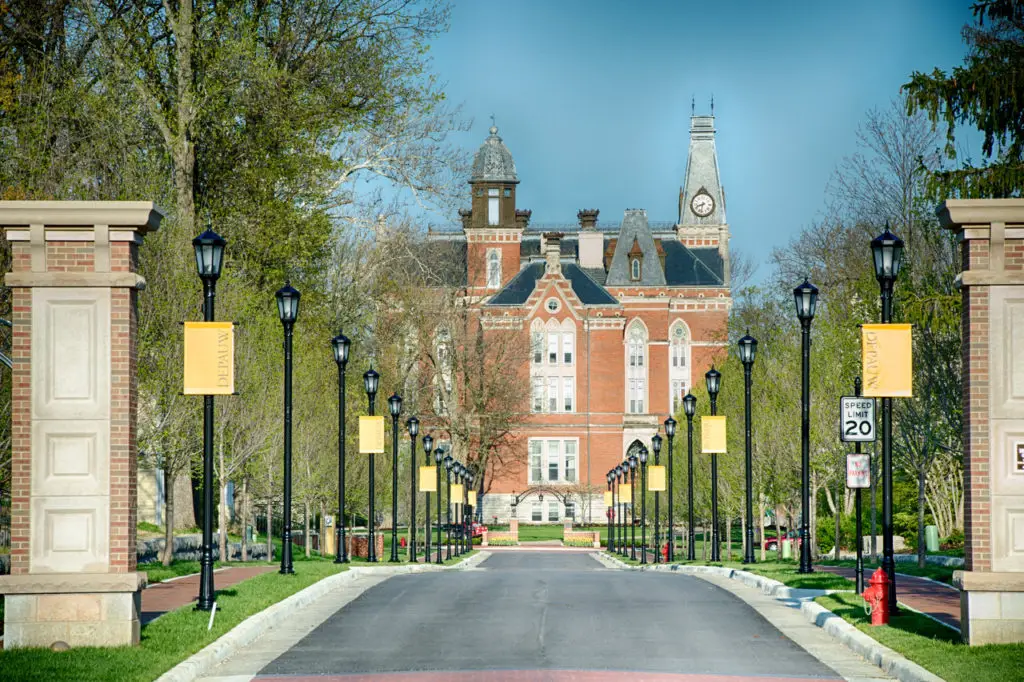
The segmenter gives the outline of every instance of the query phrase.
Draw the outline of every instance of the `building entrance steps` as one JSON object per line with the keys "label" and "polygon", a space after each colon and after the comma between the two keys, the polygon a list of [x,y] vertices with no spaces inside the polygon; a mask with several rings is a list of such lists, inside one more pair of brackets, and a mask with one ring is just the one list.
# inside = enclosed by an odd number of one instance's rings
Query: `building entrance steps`
{"label": "building entrance steps", "polygon": [[[140,621],[143,626],[163,614],[195,602],[198,597],[200,574],[193,574],[177,579],[154,584],[142,591],[142,603]],[[278,569],[277,565],[268,564],[264,566],[252,566],[228,567],[216,570],[214,575],[215,589],[222,589],[232,586],[249,578]]]}
{"label": "building entrance steps", "polygon": [[[899,574],[897,570],[896,584],[898,601],[947,625],[960,629],[960,590],[929,579]],[[828,566],[815,566],[815,570],[830,572],[854,580],[856,570],[852,568]],[[865,585],[875,569],[865,567]]]}

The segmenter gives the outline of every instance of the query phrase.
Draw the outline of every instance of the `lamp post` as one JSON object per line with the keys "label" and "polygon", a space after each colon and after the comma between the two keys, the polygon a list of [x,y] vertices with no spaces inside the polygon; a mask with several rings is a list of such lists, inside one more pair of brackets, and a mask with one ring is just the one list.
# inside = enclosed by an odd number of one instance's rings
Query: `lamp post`
{"label": "lamp post", "polygon": [[[375,514],[374,506],[375,500],[375,459],[372,453],[369,457],[368,473],[369,481],[369,497],[367,562],[377,562],[374,534]],[[371,366],[369,370],[363,374],[364,386],[368,401],[368,416],[375,416],[375,399],[379,384],[379,375]]]}
{"label": "lamp post", "polygon": [[696,561],[695,548],[694,508],[693,497],[693,419],[696,407],[696,397],[688,392],[683,400],[684,412],[687,419],[688,435],[688,530],[687,561]]}
{"label": "lamp post", "polygon": [[673,462],[674,458],[673,443],[677,422],[670,416],[665,420],[664,425],[668,443],[667,457],[668,461],[668,517],[667,521],[668,543],[668,547],[667,562],[674,562],[674,518],[673,514],[674,510],[673,485]]}
{"label": "lamp post", "polygon": [[442,543],[441,502],[442,498],[441,489],[441,471],[444,455],[442,447],[438,446],[434,451],[434,455],[436,474],[436,493],[437,497],[436,506],[436,529],[437,527],[436,548],[437,556],[435,562],[437,564],[442,564],[441,551]]}
{"label": "lamp post", "polygon": [[606,475],[608,490],[611,495],[612,505],[606,510],[607,524],[607,548],[609,552],[614,552],[614,539],[612,531],[614,511],[614,501],[613,478],[612,473],[610,470]]}
{"label": "lamp post", "polygon": [[739,340],[739,356],[744,368],[745,404],[745,428],[746,500],[746,520],[745,547],[743,563],[754,563],[753,535],[752,472],[751,381],[752,377],[752,369],[756,354],[757,340],[748,333]]}
{"label": "lamp post", "polygon": [[[882,397],[882,445],[883,517],[883,554],[882,567],[889,577],[889,608],[891,613],[897,612],[893,535],[892,448],[892,397]],[[891,322],[894,283],[899,273],[905,243],[891,231],[887,222],[885,231],[871,242],[871,246],[876,276],[880,286],[882,308],[881,313],[881,323],[886,324]]]}
{"label": "lamp post", "polygon": [[415,462],[416,442],[419,431],[419,421],[417,417],[411,416],[406,423],[407,428],[410,438],[410,516],[409,531],[410,535],[409,546],[409,560],[414,563],[417,563],[416,550],[416,466]]}
{"label": "lamp post", "polygon": [[[425,492],[425,530],[426,534],[425,553],[425,563],[431,563],[431,515],[430,492]],[[425,463],[428,467],[431,463],[431,452],[433,448],[433,437],[428,434],[423,437],[422,441],[424,450]]]}
{"label": "lamp post", "polygon": [[292,338],[294,324],[297,318],[300,297],[300,293],[286,281],[285,286],[276,292],[279,316],[284,330],[284,490],[282,557],[280,574],[294,574],[292,562],[291,531],[291,497],[292,493],[291,478],[292,422]]}
{"label": "lamp post", "polygon": [[339,435],[338,448],[338,519],[336,525],[336,542],[337,546],[335,563],[344,563],[348,562],[347,550],[345,546],[345,450],[346,428],[346,370],[350,349],[350,339],[340,332],[331,341],[334,353],[335,360],[338,366],[338,399],[339,403],[338,422]]}
{"label": "lamp post", "polygon": [[802,484],[801,555],[799,573],[813,573],[810,549],[809,520],[810,510],[810,469],[809,450],[810,428],[810,335],[811,323],[815,313],[818,289],[807,279],[793,290],[798,319],[800,320],[802,333],[802,406],[801,433],[802,463]]}
{"label": "lamp post", "polygon": [[[452,501],[449,519],[449,535],[450,539],[454,534],[453,543],[453,556],[458,557],[461,553],[461,540],[457,529],[461,526],[460,517],[460,507],[462,500],[461,496]],[[452,470],[452,476],[456,484],[461,484],[461,463],[457,461],[453,461]]]}
{"label": "lamp post", "polygon": [[[718,478],[717,455],[711,454],[712,474],[712,514],[713,520],[711,561],[720,561],[718,502]],[[707,390],[710,398],[711,412],[712,417],[717,414],[717,398],[720,388],[721,373],[713,367],[705,375]]]}
{"label": "lamp post", "polygon": [[646,565],[647,561],[646,528],[647,524],[646,519],[646,503],[647,481],[646,470],[647,466],[648,452],[646,447],[642,447],[638,456],[641,473],[641,491],[642,505],[641,522],[642,532],[641,543],[642,547],[641,554],[641,563]]}
{"label": "lamp post", "polygon": [[621,556],[625,556],[626,539],[625,532],[625,505],[621,498],[621,487],[625,479],[629,464],[624,462],[619,464],[616,468],[619,494],[618,511],[619,539],[617,545],[618,552]]}
{"label": "lamp post", "polygon": [[447,490],[446,495],[447,502],[446,509],[446,526],[447,524],[445,560],[451,559],[451,551],[452,547],[451,536],[451,516],[452,512],[451,489],[452,469],[454,461],[450,454],[446,454],[443,461],[447,479],[446,486]]}
{"label": "lamp post", "polygon": [[[196,609],[207,611],[213,608],[215,600],[213,569],[212,527],[213,505],[213,478],[214,396],[204,395],[203,522],[203,534],[201,552],[201,577]],[[223,252],[226,241],[208,228],[193,240],[198,274],[203,284],[204,306],[204,321],[214,322],[214,311],[216,282],[220,275],[223,261]]]}
{"label": "lamp post", "polygon": [[[654,564],[659,563],[660,545],[660,523],[659,519],[660,511],[659,504],[660,492],[656,490],[654,494],[654,501],[655,505],[654,514]],[[660,435],[656,433],[652,438],[652,447],[654,454],[654,464],[659,466],[659,461],[662,444],[662,439]]]}
{"label": "lamp post", "polygon": [[636,524],[636,504],[635,506],[636,494],[635,489],[636,471],[638,464],[638,457],[633,453],[628,459],[631,491],[630,516],[630,523],[631,527],[630,532],[631,538],[630,559],[636,560],[635,534]]}
{"label": "lamp post", "polygon": [[398,520],[398,447],[399,443],[398,424],[402,406],[402,398],[395,392],[388,399],[388,406],[392,421],[392,538],[389,563],[399,563],[397,532]]}
{"label": "lamp post", "polygon": [[472,552],[473,528],[473,523],[474,505],[469,504],[469,491],[474,488],[475,476],[472,472],[467,472],[467,478],[466,497],[467,501],[466,510],[466,553]]}

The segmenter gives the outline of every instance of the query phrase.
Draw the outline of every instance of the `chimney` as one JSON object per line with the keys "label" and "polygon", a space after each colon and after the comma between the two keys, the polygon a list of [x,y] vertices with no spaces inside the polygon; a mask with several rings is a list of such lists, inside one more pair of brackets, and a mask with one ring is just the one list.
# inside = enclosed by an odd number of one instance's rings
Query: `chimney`
{"label": "chimney", "polygon": [[463,208],[458,211],[462,225],[463,229],[469,228],[471,224],[472,210]]}
{"label": "chimney", "polygon": [[546,262],[546,274],[561,274],[561,267],[560,263],[561,257],[561,250],[560,243],[563,235],[559,232],[549,232],[543,234],[545,242],[544,251]]}
{"label": "chimney", "polygon": [[525,230],[529,223],[532,214],[532,210],[526,209],[517,209],[515,212],[516,225],[518,229]]}
{"label": "chimney", "polygon": [[577,214],[581,228],[578,239],[579,263],[581,267],[594,269],[603,268],[604,235],[596,229],[599,209],[581,209]]}

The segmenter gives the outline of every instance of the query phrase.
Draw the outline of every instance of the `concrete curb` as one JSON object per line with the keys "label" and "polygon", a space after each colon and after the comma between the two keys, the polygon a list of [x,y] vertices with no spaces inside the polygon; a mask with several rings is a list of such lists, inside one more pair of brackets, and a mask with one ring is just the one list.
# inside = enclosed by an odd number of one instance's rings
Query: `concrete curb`
{"label": "concrete curb", "polygon": [[291,614],[319,599],[341,585],[363,575],[391,575],[473,569],[490,555],[485,550],[479,552],[457,564],[449,566],[439,566],[435,564],[365,566],[352,567],[348,570],[325,578],[256,614],[251,616],[210,644],[157,678],[157,682],[190,682],[205,674],[242,648],[250,644],[279,622],[283,621]]}
{"label": "concrete curb", "polygon": [[819,590],[790,588],[777,581],[744,571],[724,567],[706,566],[687,566],[676,564],[666,564],[638,566],[629,565],[603,552],[604,564],[630,570],[650,570],[664,572],[675,572],[694,575],[707,574],[717,575],[741,582],[779,600],[796,600],[801,602],[800,610],[807,620],[823,630],[835,639],[874,665],[903,682],[944,682],[944,680],[862,632],[839,616],[813,601],[817,597],[838,592],[850,592],[842,590]]}

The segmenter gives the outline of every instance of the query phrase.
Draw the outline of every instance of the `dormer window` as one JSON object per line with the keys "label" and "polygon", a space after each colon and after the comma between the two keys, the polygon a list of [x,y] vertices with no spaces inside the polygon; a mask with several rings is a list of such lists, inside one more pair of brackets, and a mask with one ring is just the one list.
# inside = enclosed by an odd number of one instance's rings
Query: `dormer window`
{"label": "dormer window", "polygon": [[488,225],[495,226],[499,224],[499,191],[496,187],[488,190]]}
{"label": "dormer window", "polygon": [[641,258],[633,258],[631,261],[631,280],[636,281],[640,281],[642,272],[641,267]]}

